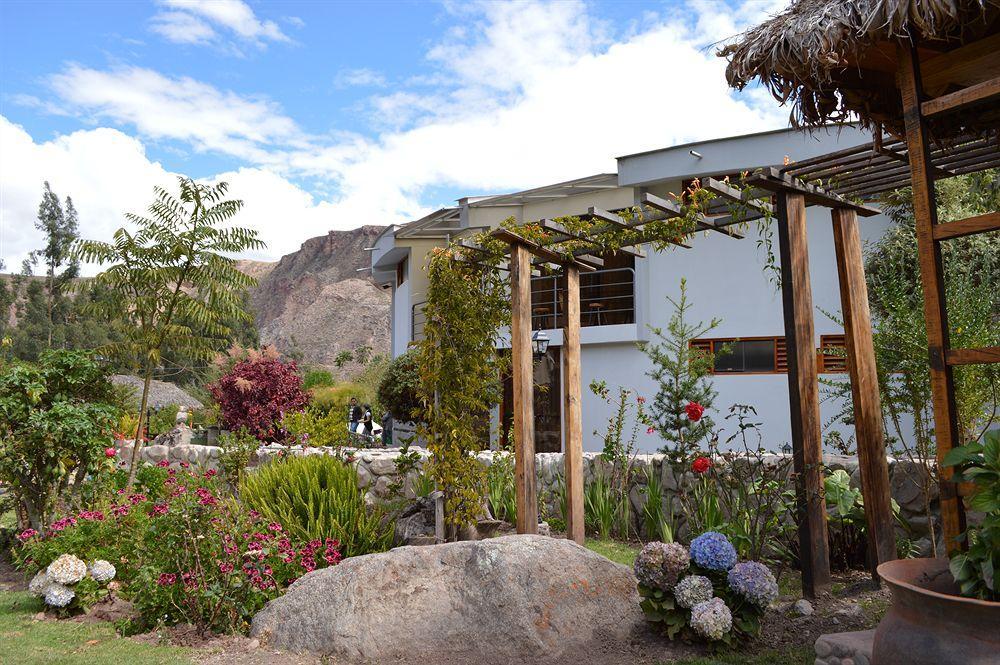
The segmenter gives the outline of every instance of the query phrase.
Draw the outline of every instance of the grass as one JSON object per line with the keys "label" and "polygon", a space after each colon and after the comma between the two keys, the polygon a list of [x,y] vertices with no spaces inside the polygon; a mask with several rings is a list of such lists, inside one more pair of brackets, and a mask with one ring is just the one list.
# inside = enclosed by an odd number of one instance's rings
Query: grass
{"label": "grass", "polygon": [[188,665],[192,662],[187,656],[188,650],[176,647],[149,645],[118,637],[111,623],[87,624],[69,621],[35,620],[34,615],[43,609],[42,602],[25,592],[0,592],[0,663],[17,663],[21,665],[92,665],[96,663],[113,663],[117,665]]}
{"label": "grass", "polygon": [[619,541],[607,539],[597,539],[587,538],[585,544],[587,548],[611,560],[629,567],[632,567],[637,554],[641,548],[637,545],[626,543]]}
{"label": "grass", "polygon": [[751,654],[731,652],[716,655],[676,661],[671,661],[661,665],[812,665],[815,660],[815,653],[812,647],[808,646],[788,648],[784,651],[766,650]]}

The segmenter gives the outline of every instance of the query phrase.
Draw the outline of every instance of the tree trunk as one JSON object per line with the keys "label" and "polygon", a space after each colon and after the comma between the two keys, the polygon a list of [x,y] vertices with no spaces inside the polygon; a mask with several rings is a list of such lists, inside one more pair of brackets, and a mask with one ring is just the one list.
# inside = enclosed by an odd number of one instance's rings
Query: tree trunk
{"label": "tree trunk", "polygon": [[138,417],[138,422],[133,444],[128,481],[128,487],[131,488],[135,481],[141,451],[143,426],[148,403],[148,399],[153,369],[153,365],[151,361],[147,361],[145,372],[143,389]]}

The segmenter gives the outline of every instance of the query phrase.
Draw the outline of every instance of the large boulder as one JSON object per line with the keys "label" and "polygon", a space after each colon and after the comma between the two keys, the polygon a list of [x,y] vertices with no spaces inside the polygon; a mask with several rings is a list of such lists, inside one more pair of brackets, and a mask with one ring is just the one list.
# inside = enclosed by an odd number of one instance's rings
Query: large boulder
{"label": "large boulder", "polygon": [[420,547],[401,547],[388,552],[347,559],[336,566],[309,573],[293,584],[285,595],[269,603],[252,621],[251,635],[279,648],[323,654],[353,661],[376,662],[459,662],[492,663],[564,661],[610,640],[625,640],[643,620],[633,572],[568,540],[520,535]]}

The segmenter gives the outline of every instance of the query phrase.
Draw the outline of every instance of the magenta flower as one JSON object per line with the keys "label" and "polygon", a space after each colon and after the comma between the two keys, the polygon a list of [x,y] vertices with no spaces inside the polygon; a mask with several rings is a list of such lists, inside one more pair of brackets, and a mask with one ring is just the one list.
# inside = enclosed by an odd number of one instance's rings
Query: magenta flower
{"label": "magenta flower", "polygon": [[28,528],[17,535],[17,539],[22,543],[40,534],[39,532],[32,528]]}

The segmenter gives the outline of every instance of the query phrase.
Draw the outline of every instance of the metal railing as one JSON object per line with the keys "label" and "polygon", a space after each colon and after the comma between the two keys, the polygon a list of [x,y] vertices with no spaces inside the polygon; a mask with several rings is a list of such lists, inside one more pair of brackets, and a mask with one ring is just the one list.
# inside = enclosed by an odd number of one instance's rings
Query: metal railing
{"label": "metal railing", "polygon": [[[635,273],[633,268],[613,268],[580,274],[580,292],[581,326],[585,327],[635,323]],[[565,311],[565,287],[560,276],[541,276],[532,278],[532,330],[562,328]],[[426,318],[423,310],[426,300],[413,304],[411,311],[411,341],[422,339]]]}

